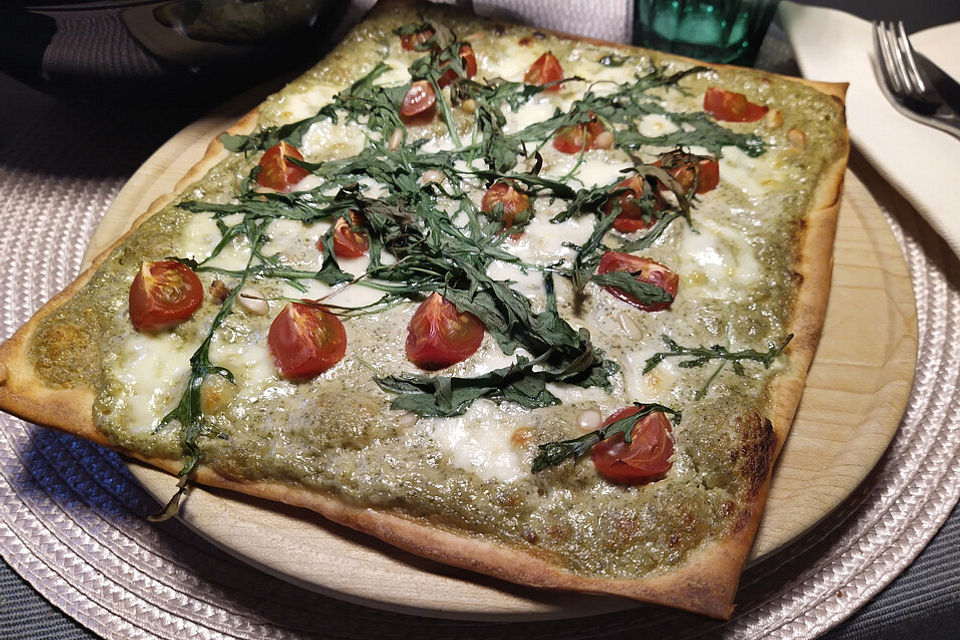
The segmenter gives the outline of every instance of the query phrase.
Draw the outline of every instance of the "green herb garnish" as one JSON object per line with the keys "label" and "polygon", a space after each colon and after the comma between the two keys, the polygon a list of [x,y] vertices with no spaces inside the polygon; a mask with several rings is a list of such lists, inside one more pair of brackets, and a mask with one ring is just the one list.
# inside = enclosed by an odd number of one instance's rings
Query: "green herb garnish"
{"label": "green herb garnish", "polygon": [[762,352],[751,349],[732,352],[721,345],[713,345],[709,347],[684,347],[665,335],[660,336],[669,350],[655,353],[645,361],[644,374],[649,373],[661,362],[668,357],[685,357],[690,358],[677,363],[682,368],[694,368],[701,367],[713,360],[721,360],[720,365],[709,378],[705,384],[697,393],[695,397],[699,399],[704,396],[709,386],[725,365],[729,362],[735,374],[739,376],[744,376],[745,372],[742,361],[753,361],[761,363],[765,368],[769,368],[777,357],[781,354],[792,339],[794,334],[789,334],[781,344],[777,345],[771,342],[767,351]]}

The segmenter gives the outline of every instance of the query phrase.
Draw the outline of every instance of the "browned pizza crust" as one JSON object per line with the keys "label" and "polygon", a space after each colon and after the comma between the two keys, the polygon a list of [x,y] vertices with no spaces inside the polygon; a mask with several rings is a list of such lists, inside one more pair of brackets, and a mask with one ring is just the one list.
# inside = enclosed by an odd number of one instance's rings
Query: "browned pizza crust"
{"label": "browned pizza crust", "polygon": [[[788,348],[790,370],[778,378],[772,391],[775,409],[773,416],[741,416],[741,422],[748,435],[741,470],[750,480],[750,498],[741,505],[734,527],[717,542],[694,553],[681,568],[664,574],[636,580],[609,579],[578,576],[557,567],[546,559],[477,537],[467,537],[397,513],[353,506],[335,497],[270,482],[237,482],[201,465],[194,478],[199,483],[311,509],[336,522],[359,530],[418,555],[525,585],[624,596],[641,601],[672,606],[718,618],[730,618],[739,575],[754,538],[770,483],[772,465],[787,436],[819,337],[830,287],[832,246],[846,161],[847,138],[835,141],[842,151],[818,187],[796,252],[795,271],[799,284],[794,314],[788,328],[795,336]],[[110,447],[107,437],[95,427],[92,413],[95,391],[87,388],[65,389],[51,388],[38,378],[29,359],[28,345],[41,320],[73,296],[87,282],[112,249],[124,242],[130,231],[94,260],[92,266],[39,310],[30,321],[0,347],[0,408],[41,425],[56,428]],[[218,140],[212,141],[202,159],[177,183],[176,192],[159,198],[132,224],[135,229],[229,154]],[[175,474],[181,467],[180,461],[144,457],[133,452],[122,451]],[[257,124],[258,112],[254,109],[228,131],[248,134]],[[802,81],[842,102],[846,86]],[[67,346],[71,341],[89,339],[79,335],[56,335]],[[624,49],[623,44],[597,43]]]}

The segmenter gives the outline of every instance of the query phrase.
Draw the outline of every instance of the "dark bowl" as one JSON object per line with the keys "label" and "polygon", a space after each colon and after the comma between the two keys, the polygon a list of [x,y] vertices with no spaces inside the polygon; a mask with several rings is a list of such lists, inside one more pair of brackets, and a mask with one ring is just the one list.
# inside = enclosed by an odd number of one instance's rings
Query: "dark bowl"
{"label": "dark bowl", "polygon": [[77,0],[35,1],[0,2],[0,70],[40,90],[60,96],[113,104],[166,105],[198,104],[224,98],[259,82],[315,61],[329,46],[329,35],[341,22],[348,4],[347,0]]}

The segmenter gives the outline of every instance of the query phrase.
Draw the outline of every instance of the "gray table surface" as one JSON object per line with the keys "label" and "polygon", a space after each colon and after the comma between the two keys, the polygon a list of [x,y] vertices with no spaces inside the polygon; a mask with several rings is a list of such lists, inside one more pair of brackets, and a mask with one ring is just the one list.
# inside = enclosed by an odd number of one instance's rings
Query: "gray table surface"
{"label": "gray table surface", "polygon": [[[824,636],[831,640],[918,638],[944,639],[960,637],[960,507],[958,507],[926,548],[904,572],[848,620]],[[83,640],[98,637],[48,602],[5,563],[0,560],[0,638],[10,640],[42,639]],[[893,0],[818,0],[806,4],[838,8],[868,19],[903,19],[909,32],[960,20],[960,2],[953,0],[916,0],[908,4]],[[58,104],[58,99],[38,92],[0,72],[0,150],[13,138],[16,133],[45,115]],[[167,130],[153,132],[150,140],[141,145],[144,160],[154,148],[203,112],[195,109],[168,110]],[[140,164],[133,162],[131,172]]]}

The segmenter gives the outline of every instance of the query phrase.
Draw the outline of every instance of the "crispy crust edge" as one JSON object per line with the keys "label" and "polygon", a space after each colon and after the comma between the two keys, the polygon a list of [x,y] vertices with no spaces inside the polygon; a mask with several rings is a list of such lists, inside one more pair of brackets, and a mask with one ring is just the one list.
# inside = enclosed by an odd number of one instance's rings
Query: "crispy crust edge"
{"label": "crispy crust edge", "polygon": [[[825,173],[815,193],[802,230],[794,269],[801,279],[789,330],[796,335],[789,348],[790,369],[776,381],[771,393],[774,408],[767,451],[757,451],[755,485],[751,501],[741,506],[738,525],[725,536],[692,555],[682,567],[668,573],[633,580],[586,577],[571,574],[543,559],[505,546],[437,528],[429,523],[381,511],[350,505],[336,498],[272,482],[235,482],[202,465],[195,475],[198,483],[310,509],[336,522],[364,532],[417,555],[524,585],[624,596],[645,602],[668,605],[717,618],[730,618],[740,573],[760,520],[769,487],[773,463],[787,435],[803,389],[806,373],[816,349],[825,313],[832,268],[832,245],[849,144],[844,136],[841,156]],[[91,389],[50,389],[34,374],[27,345],[43,318],[61,305],[87,283],[104,259],[143,221],[161,209],[229,154],[217,138],[212,140],[201,160],[178,181],[174,192],[158,198],[134,222],[127,232],[93,261],[92,266],[46,304],[0,348],[0,407],[25,419],[109,446],[106,436],[95,427],[91,410],[95,396]],[[813,87],[842,103],[846,86],[791,79]],[[249,133],[256,125],[259,111],[254,108],[229,129],[230,133]],[[147,463],[175,474],[181,462],[133,455]],[[398,6],[419,5],[416,1],[396,0],[378,3],[368,17]],[[550,31],[554,35],[622,49],[636,50],[627,46]]]}

